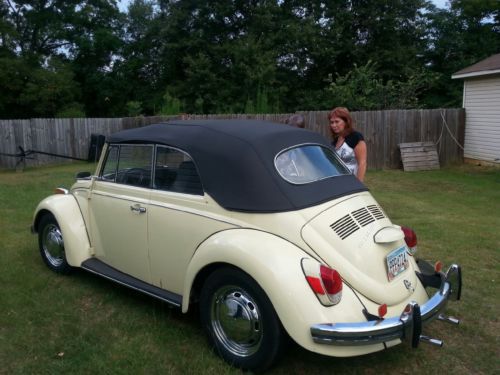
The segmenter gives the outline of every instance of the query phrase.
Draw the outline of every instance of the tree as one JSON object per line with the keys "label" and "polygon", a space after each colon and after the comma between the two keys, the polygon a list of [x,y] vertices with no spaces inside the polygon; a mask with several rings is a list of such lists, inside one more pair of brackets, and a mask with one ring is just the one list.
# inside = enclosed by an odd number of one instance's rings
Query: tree
{"label": "tree", "polygon": [[18,99],[20,104],[25,108],[29,108],[32,116],[49,117],[54,117],[60,110],[74,105],[78,98],[74,94],[78,92],[76,83],[73,79],[73,74],[68,64],[63,63],[57,58],[53,58],[48,61],[47,68],[30,69],[30,75],[26,81]]}
{"label": "tree", "polygon": [[109,0],[87,0],[79,3],[74,12],[70,13],[71,21],[71,30],[68,34],[68,38],[71,43],[69,49],[69,58],[71,59],[75,78],[82,90],[82,98],[88,116],[110,116],[124,114],[126,101],[122,97],[122,88],[113,73],[114,65],[120,58],[120,53],[123,45],[122,38],[123,15],[120,14],[115,1]]}
{"label": "tree", "polygon": [[355,65],[354,69],[345,75],[342,76],[338,75],[334,81],[332,77],[329,78],[329,85],[326,90],[327,95],[330,101],[330,107],[342,106],[347,107],[351,110],[371,110],[419,108],[419,97],[422,91],[426,89],[435,78],[432,74],[424,70],[418,70],[408,77],[406,81],[391,81],[384,82],[377,72],[376,66],[371,61],[366,64],[359,67]]}
{"label": "tree", "polygon": [[185,104],[187,112],[195,112],[201,110],[205,113],[236,111],[243,111],[247,99],[257,97],[259,87],[266,87],[269,97],[277,96],[279,89],[276,79],[276,61],[278,56],[273,41],[278,26],[279,8],[277,2],[264,2],[253,4],[245,2],[230,2],[218,0],[209,3],[184,1],[160,1],[160,19],[169,21],[163,23],[160,31],[163,44],[161,57],[163,73],[160,79]]}
{"label": "tree", "polygon": [[155,2],[146,0],[136,0],[129,4],[127,16],[124,20],[123,44],[119,58],[114,61],[112,73],[113,81],[117,87],[117,95],[124,104],[128,101],[140,101],[143,109],[143,113],[151,115],[156,113],[160,107],[165,88],[164,84],[161,80],[162,72],[164,68],[160,60],[159,55],[164,43],[161,39],[159,30],[161,22],[155,8]]}
{"label": "tree", "polygon": [[10,98],[1,102],[9,103],[9,112],[16,116],[42,116],[53,115],[68,105],[63,96],[70,100],[78,98],[84,102],[86,112],[91,115],[111,113],[103,108],[95,105],[99,100],[100,94],[109,89],[108,77],[120,46],[120,17],[115,1],[109,0],[66,1],[60,0],[3,0],[0,12],[3,16],[0,25],[1,42],[0,47],[0,57],[14,79],[12,83],[7,76],[0,77],[0,88],[7,88]]}
{"label": "tree", "polygon": [[176,0],[133,0],[125,14],[120,13],[114,0],[1,0],[0,9],[0,117],[42,116],[73,113],[91,116],[121,116],[139,112],[149,115],[161,112],[184,111],[192,113],[265,112],[330,108],[340,102],[348,102],[356,108],[421,107],[460,106],[461,83],[450,79],[451,74],[500,50],[500,3],[496,0],[451,0],[449,9],[438,9],[427,0],[329,0],[212,1]]}
{"label": "tree", "polygon": [[500,20],[499,15],[500,3],[494,0],[450,1],[451,5],[450,9],[437,9],[433,7],[428,15],[429,23],[429,31],[427,35],[426,66],[439,77],[422,101],[425,106],[438,107],[461,106],[462,96],[462,81],[452,80],[451,75],[459,70],[500,51]]}
{"label": "tree", "polygon": [[142,107],[142,103],[138,101],[130,101],[126,103],[127,112],[127,116],[132,117],[140,116],[141,115],[143,110]]}
{"label": "tree", "polygon": [[180,100],[176,97],[174,97],[170,94],[168,90],[167,90],[164,95],[163,97],[163,101],[162,105],[158,114],[161,115],[176,115],[180,113],[181,111],[181,104]]}

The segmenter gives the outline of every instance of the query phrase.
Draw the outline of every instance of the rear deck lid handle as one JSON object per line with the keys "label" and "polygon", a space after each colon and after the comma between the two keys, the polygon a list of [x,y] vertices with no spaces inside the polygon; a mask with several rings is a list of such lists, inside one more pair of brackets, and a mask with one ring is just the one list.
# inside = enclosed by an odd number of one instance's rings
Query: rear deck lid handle
{"label": "rear deck lid handle", "polygon": [[404,234],[400,227],[398,226],[392,225],[394,226],[388,226],[381,229],[374,235],[374,242],[378,244],[396,242],[404,239]]}

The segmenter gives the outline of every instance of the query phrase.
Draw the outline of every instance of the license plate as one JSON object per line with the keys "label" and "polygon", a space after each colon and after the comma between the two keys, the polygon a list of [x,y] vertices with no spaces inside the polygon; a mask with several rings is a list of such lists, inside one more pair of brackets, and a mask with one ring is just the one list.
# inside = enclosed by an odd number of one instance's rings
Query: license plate
{"label": "license plate", "polygon": [[405,245],[402,247],[397,249],[388,254],[386,259],[388,272],[388,277],[389,281],[393,280],[396,276],[405,271],[409,266],[408,256]]}

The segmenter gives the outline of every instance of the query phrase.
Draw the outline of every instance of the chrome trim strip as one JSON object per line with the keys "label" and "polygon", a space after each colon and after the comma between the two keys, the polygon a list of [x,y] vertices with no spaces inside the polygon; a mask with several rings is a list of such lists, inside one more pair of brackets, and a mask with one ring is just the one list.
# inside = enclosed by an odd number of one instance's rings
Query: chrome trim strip
{"label": "chrome trim strip", "polygon": [[115,199],[129,202],[133,202],[141,204],[141,203],[147,205],[149,201],[149,198],[145,198],[134,196],[130,196],[122,194],[119,195],[115,193],[109,193],[105,191],[100,191],[96,192],[94,189],[93,194],[94,195],[95,195],[112,198]]}

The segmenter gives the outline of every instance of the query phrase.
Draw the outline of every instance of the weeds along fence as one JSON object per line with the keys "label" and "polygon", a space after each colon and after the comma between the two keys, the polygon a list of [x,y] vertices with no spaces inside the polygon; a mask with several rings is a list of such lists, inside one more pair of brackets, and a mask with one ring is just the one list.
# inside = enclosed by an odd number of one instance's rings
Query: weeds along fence
{"label": "weeds along fence", "polygon": [[[428,110],[393,110],[352,112],[356,128],[363,133],[368,149],[368,167],[372,169],[396,169],[402,166],[398,144],[410,142],[436,142],[441,165],[463,162],[463,151],[460,145],[463,145],[465,128],[465,109],[430,109]],[[291,114],[239,115],[191,115],[160,117],[58,119],[0,120],[0,168],[17,168],[21,158],[4,155],[18,155],[22,149],[26,151],[31,150],[83,159],[88,157],[91,135],[96,134],[108,135],[118,131],[181,118],[198,119],[260,119],[276,122],[284,123]],[[328,123],[328,111],[311,111],[309,112],[296,112],[303,115],[308,129],[318,132],[326,137],[330,137]],[[66,162],[67,159],[37,153],[29,155],[25,162],[25,166],[38,166]]]}

